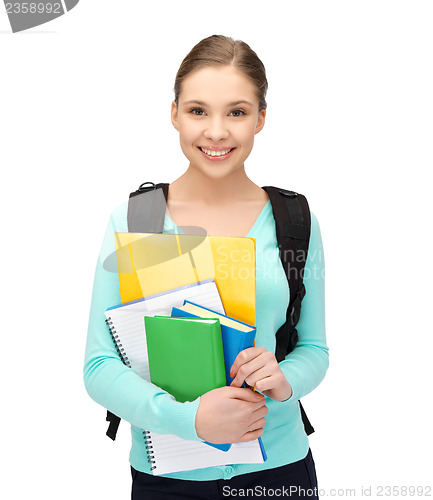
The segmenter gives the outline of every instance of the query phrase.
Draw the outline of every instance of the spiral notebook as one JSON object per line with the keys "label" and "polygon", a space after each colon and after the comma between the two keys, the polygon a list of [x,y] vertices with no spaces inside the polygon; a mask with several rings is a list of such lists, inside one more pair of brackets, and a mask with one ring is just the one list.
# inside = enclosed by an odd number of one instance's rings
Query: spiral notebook
{"label": "spiral notebook", "polygon": [[243,463],[264,463],[267,459],[266,453],[260,438],[253,441],[242,443],[233,443],[229,451],[222,451],[198,441],[194,441],[184,440],[174,435],[163,435],[148,431],[143,431],[144,437],[147,443],[148,457],[154,475],[162,475],[171,473],[216,466]]}

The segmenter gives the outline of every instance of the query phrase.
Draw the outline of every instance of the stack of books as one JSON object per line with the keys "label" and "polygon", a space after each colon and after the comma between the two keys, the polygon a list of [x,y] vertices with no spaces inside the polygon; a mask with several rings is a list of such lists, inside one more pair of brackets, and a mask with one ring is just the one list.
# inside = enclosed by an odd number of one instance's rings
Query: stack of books
{"label": "stack of books", "polygon": [[[256,330],[253,322],[247,323],[238,318],[226,314],[226,304],[230,303],[231,311],[235,311],[237,302],[244,316],[251,318],[251,311],[255,311],[255,272],[249,276],[247,289],[244,281],[236,283],[232,276],[221,288],[231,290],[226,301],[217,284],[215,271],[212,278],[197,281],[172,288],[167,288],[173,283],[179,284],[178,275],[168,280],[169,273],[158,274],[164,279],[146,288],[157,292],[134,300],[124,301],[130,294],[127,290],[137,293],[137,259],[133,260],[134,252],[130,251],[132,273],[125,273],[121,282],[122,304],[109,308],[105,313],[108,326],[123,362],[145,379],[164,389],[180,402],[191,401],[211,390],[231,384],[230,369],[239,351],[254,345]],[[149,430],[143,430],[144,437],[147,441],[154,475],[158,475],[213,466],[240,463],[262,463],[267,459],[261,438],[251,442],[219,444],[185,440],[173,435],[161,435]],[[240,240],[244,249],[247,242],[255,267],[255,241],[250,238],[219,237],[217,250],[221,253],[222,243],[230,242],[226,249],[233,250],[234,240]],[[195,265],[202,260],[206,269],[216,269],[215,260],[211,252],[213,263],[209,266],[209,257],[190,255],[188,260]],[[248,289],[248,300],[254,302],[246,305],[241,300],[233,300],[236,284],[244,291]],[[164,262],[158,262],[153,249],[152,267],[159,266],[159,272],[164,266]],[[135,233],[135,240],[125,236],[127,245],[140,240]],[[149,277],[149,269],[140,264],[141,271]],[[195,277],[199,276],[200,269],[193,266]],[[180,235],[151,235],[176,238]],[[222,254],[221,260],[227,263],[227,255]],[[189,273],[184,273],[184,279],[191,279]],[[120,257],[125,263],[125,253]],[[128,288],[128,281],[135,285]],[[146,241],[152,247],[151,239]],[[121,233],[129,236],[134,233]],[[117,232],[117,241],[121,240]],[[220,285],[226,278],[220,279]]]}

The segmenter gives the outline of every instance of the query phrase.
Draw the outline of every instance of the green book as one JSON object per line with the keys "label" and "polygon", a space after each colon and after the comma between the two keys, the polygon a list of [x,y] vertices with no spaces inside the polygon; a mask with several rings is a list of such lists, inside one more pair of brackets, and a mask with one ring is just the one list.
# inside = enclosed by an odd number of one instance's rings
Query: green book
{"label": "green book", "polygon": [[218,319],[212,319],[185,317],[180,318],[165,316],[144,316],[150,375],[151,382],[173,395],[178,402],[192,401],[209,391],[226,385],[226,381],[223,346],[220,322]]}

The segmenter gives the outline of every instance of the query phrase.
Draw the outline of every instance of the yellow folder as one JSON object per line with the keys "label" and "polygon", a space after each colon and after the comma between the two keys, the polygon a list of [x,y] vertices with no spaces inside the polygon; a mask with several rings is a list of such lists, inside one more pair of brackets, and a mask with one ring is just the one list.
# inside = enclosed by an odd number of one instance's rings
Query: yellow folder
{"label": "yellow folder", "polygon": [[116,254],[121,298],[122,303],[127,302],[192,283],[210,279],[215,280],[227,315],[251,325],[256,325],[256,243],[255,238],[174,234],[132,233],[115,233]]}

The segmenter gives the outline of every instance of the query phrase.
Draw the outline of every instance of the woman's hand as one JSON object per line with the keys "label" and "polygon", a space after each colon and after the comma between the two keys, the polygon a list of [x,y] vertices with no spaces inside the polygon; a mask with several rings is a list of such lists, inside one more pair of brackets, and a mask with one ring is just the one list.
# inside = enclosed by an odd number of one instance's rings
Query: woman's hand
{"label": "woman's hand", "polygon": [[209,442],[217,444],[253,441],[263,434],[263,428],[266,422],[264,416],[269,412],[265,404],[265,397],[246,388],[222,387],[210,391],[201,396],[195,420],[195,426],[198,437]]}
{"label": "woman's hand", "polygon": [[230,376],[235,378],[231,383],[231,387],[241,387],[244,381],[249,385],[271,398],[278,401],[285,401],[292,395],[292,388],[283,373],[275,357],[274,353],[268,351],[263,347],[251,347],[240,352],[236,358],[231,368]]}

